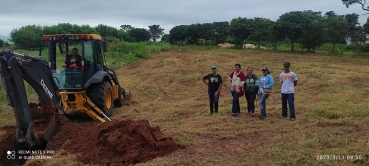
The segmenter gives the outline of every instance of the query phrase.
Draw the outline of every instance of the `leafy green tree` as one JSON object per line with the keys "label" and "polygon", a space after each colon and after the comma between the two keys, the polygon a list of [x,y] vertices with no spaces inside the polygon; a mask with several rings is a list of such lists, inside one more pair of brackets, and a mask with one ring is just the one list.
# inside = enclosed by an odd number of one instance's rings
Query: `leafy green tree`
{"label": "leafy green tree", "polygon": [[7,47],[11,46],[10,45],[9,42],[4,42],[4,46]]}
{"label": "leafy green tree", "polygon": [[251,23],[252,21],[250,19],[238,17],[231,20],[230,25],[228,29],[228,34],[232,36],[234,39],[235,45],[242,46],[243,42],[251,33]]}
{"label": "leafy green tree", "polygon": [[258,47],[260,47],[260,42],[263,41],[267,41],[269,38],[271,34],[271,29],[274,23],[274,22],[268,19],[264,18],[255,17],[254,19],[251,19],[250,25],[251,29],[251,33],[247,40],[249,40],[257,42]]}
{"label": "leafy green tree", "polygon": [[169,34],[164,34],[161,39],[161,41],[165,42],[169,42]]}
{"label": "leafy green tree", "polygon": [[276,23],[277,32],[281,33],[288,39],[291,44],[291,51],[294,51],[294,45],[302,36],[305,22],[303,12],[301,11],[293,11],[284,14],[280,16]]}
{"label": "leafy green tree", "polygon": [[277,44],[278,42],[286,40],[286,38],[283,32],[283,30],[279,29],[276,23],[274,23],[271,28],[271,32],[269,38],[269,40],[272,44],[272,49],[275,50],[277,49]]}
{"label": "leafy green tree", "polygon": [[213,25],[212,23],[203,23],[205,24],[200,24],[198,25],[199,35],[201,39],[205,39],[206,43],[207,42],[211,39],[212,35],[211,32]]}
{"label": "leafy green tree", "polygon": [[97,33],[96,29],[95,28],[90,26],[91,25],[81,25],[80,27],[80,31],[79,31],[75,33],[86,34],[93,34]]}
{"label": "leafy green tree", "polygon": [[345,20],[344,16],[330,16],[325,18],[325,29],[326,33],[325,37],[333,46],[333,51],[335,51],[335,45],[340,42],[345,41],[346,35],[349,28],[348,22]]}
{"label": "leafy green tree", "polygon": [[310,11],[304,11],[303,14],[303,22],[304,20],[303,30],[299,42],[303,47],[307,49],[308,52],[312,52],[310,51],[313,50],[317,47],[321,46],[324,42],[324,33],[323,18],[321,14],[321,12],[315,12],[308,10]]}
{"label": "leafy green tree", "polygon": [[340,0],[344,3],[342,4],[345,4],[348,9],[350,5],[357,4],[361,5],[362,9],[368,11],[369,11],[369,5],[365,6],[366,4],[366,0]]}
{"label": "leafy green tree", "polygon": [[210,36],[215,39],[215,44],[223,43],[226,40],[227,36],[227,31],[229,27],[229,22],[225,21],[226,22],[213,22],[210,28],[209,33],[210,31]]}
{"label": "leafy green tree", "polygon": [[129,36],[128,32],[123,31],[119,30],[117,33],[117,38],[122,41],[128,42],[132,42],[135,40],[130,36]]}
{"label": "leafy green tree", "polygon": [[185,40],[186,39],[186,35],[187,25],[178,25],[180,26],[176,26],[172,28],[169,32],[169,41],[172,45],[175,41],[176,42],[180,41],[182,46],[182,44]]}
{"label": "leafy green tree", "polygon": [[136,42],[146,41],[150,40],[150,35],[148,31],[146,29],[142,28],[132,28],[132,29],[128,31],[129,36],[133,38]]}
{"label": "leafy green tree", "polygon": [[363,47],[362,47],[367,39],[365,31],[363,27],[359,26],[354,30],[354,31],[350,33],[350,37],[349,38],[351,43],[355,45],[357,49],[357,54],[359,54],[363,51],[362,50]]}
{"label": "leafy green tree", "polygon": [[122,30],[126,32],[132,29],[133,27],[130,25],[122,25],[120,26],[121,30]]}
{"label": "leafy green tree", "polygon": [[162,35],[164,35],[164,29],[159,26],[161,25],[151,25],[148,30],[150,37],[154,43],[155,41],[156,43],[156,40],[161,38]]}
{"label": "leafy green tree", "polygon": [[11,31],[10,36],[11,37],[10,41],[14,43],[15,46],[24,49],[31,49],[38,48],[40,45],[41,40],[43,32],[43,28],[41,26],[33,25],[26,25],[28,26],[23,26],[20,28],[16,28]]}
{"label": "leafy green tree", "polygon": [[185,33],[185,34],[187,41],[188,44],[195,44],[197,40],[198,39],[202,38],[201,30],[202,28],[201,24],[193,24],[186,26]]}
{"label": "leafy green tree", "polygon": [[348,23],[349,28],[346,36],[346,39],[349,40],[349,37],[353,35],[350,34],[355,33],[356,33],[356,31],[358,27],[359,24],[360,26],[359,20],[358,22],[359,17],[360,16],[355,13],[351,13],[353,14],[347,14],[344,16],[346,20]]}
{"label": "leafy green tree", "polygon": [[368,17],[366,22],[363,26],[363,30],[366,35],[369,35],[369,17]]}
{"label": "leafy green tree", "polygon": [[3,47],[4,46],[4,42],[1,38],[0,40],[0,47]]}

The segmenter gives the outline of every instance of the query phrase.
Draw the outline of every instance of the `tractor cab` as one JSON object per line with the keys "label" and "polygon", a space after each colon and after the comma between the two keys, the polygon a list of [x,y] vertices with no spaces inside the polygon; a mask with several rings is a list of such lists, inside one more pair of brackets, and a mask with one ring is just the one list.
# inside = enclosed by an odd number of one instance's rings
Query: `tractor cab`
{"label": "tractor cab", "polygon": [[[50,68],[52,72],[52,76],[55,82],[61,90],[82,90],[86,89],[90,85],[89,80],[91,80],[91,77],[99,71],[104,71],[104,57],[103,52],[107,52],[107,46],[106,42],[102,40],[101,36],[94,34],[55,34],[51,35],[43,35],[43,42],[47,42],[48,49],[47,50],[48,59]],[[44,51],[40,51],[40,55],[41,53]]]}

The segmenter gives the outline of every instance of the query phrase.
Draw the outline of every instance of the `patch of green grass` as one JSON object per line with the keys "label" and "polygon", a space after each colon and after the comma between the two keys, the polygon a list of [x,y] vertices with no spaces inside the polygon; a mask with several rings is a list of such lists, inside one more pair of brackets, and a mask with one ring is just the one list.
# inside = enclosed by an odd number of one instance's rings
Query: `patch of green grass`
{"label": "patch of green grass", "polygon": [[315,82],[314,81],[311,85],[310,83],[310,87],[315,88],[321,88],[326,87],[330,84],[326,82],[328,81],[324,80],[319,80]]}
{"label": "patch of green grass", "polygon": [[335,111],[331,111],[319,108],[314,108],[313,107],[312,112],[315,117],[325,117],[331,119],[336,119],[340,118],[340,115]]}
{"label": "patch of green grass", "polygon": [[176,136],[175,139],[176,142],[183,145],[187,147],[190,146],[194,145],[194,140],[190,138],[182,136]]}
{"label": "patch of green grass", "polygon": [[369,117],[366,117],[365,120],[365,122],[369,123]]}
{"label": "patch of green grass", "polygon": [[330,89],[331,93],[338,93],[340,90],[340,88],[338,87],[333,87]]}
{"label": "patch of green grass", "polygon": [[361,108],[353,110],[352,109],[351,116],[358,117],[367,117],[369,114],[369,109],[365,107]]}
{"label": "patch of green grass", "polygon": [[192,56],[192,62],[195,63],[201,62],[201,59],[198,57]]}
{"label": "patch of green grass", "polygon": [[181,125],[182,124],[182,120],[180,119],[176,119],[172,121],[174,125]]}
{"label": "patch of green grass", "polygon": [[179,80],[185,82],[194,82],[198,81],[198,79],[197,81],[198,77],[196,73],[184,73],[180,76]]}
{"label": "patch of green grass", "polygon": [[357,88],[357,87],[361,87],[362,84],[359,82],[355,82],[357,81],[353,82],[352,81],[351,85]]}

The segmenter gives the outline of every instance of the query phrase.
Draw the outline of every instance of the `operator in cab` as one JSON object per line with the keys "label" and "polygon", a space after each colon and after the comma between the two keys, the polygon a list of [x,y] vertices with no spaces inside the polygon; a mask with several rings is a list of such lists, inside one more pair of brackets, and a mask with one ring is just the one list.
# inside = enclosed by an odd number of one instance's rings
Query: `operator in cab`
{"label": "operator in cab", "polygon": [[72,50],[72,54],[68,55],[66,58],[65,63],[63,67],[65,67],[65,71],[68,72],[78,72],[82,65],[82,59],[80,55],[78,54],[78,50],[77,48],[73,48]]}
{"label": "operator in cab", "polygon": [[78,50],[77,48],[73,48],[72,50],[72,54],[71,54],[66,57],[65,64],[62,66],[66,69],[61,72],[62,73],[66,74],[65,77],[66,81],[64,86],[70,86],[75,87],[75,85],[80,83],[81,80],[80,75],[82,64],[82,59],[80,55],[78,54]]}

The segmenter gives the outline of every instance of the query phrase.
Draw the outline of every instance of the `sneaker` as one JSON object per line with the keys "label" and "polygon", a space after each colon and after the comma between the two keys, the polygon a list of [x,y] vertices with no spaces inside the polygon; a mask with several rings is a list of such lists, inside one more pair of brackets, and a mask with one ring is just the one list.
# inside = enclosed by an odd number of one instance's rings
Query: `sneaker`
{"label": "sneaker", "polygon": [[290,118],[291,121],[295,121],[295,118]]}
{"label": "sneaker", "polygon": [[253,117],[256,115],[253,113],[250,115]]}
{"label": "sneaker", "polygon": [[265,116],[259,116],[260,119],[265,119]]}
{"label": "sneaker", "polygon": [[252,114],[249,112],[245,113],[248,114]]}

